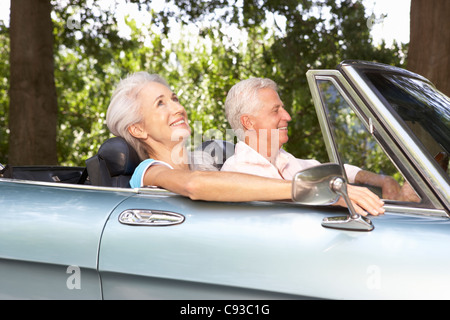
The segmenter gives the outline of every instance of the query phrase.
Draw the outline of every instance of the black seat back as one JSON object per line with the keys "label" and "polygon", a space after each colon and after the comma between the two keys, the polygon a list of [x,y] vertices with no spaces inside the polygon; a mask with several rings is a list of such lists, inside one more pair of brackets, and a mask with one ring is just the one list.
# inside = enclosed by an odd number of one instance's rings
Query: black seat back
{"label": "black seat back", "polygon": [[[229,141],[221,140],[209,140],[202,143],[194,152],[200,151],[204,154],[201,155],[202,159],[200,160],[209,165],[210,165],[217,170],[220,170],[222,166],[227,159],[234,154],[235,150],[235,145]],[[198,166],[202,171],[202,165]]]}
{"label": "black seat back", "polygon": [[92,185],[100,186],[119,187],[130,187],[129,181],[136,167],[139,165],[140,161],[136,152],[123,138],[115,137],[107,140],[99,149],[98,154],[86,160],[86,166],[90,181]]}
{"label": "black seat back", "polygon": [[[134,171],[140,162],[139,158],[135,150],[122,138],[117,137],[106,140],[99,149],[98,154],[86,160],[86,167],[91,185],[114,187],[130,187],[129,182]],[[202,157],[208,156],[207,162],[211,168],[207,169],[208,166],[197,166],[197,170],[220,170],[227,158],[234,154],[234,144],[226,141],[218,140],[210,140],[202,143],[196,151],[202,151]]]}

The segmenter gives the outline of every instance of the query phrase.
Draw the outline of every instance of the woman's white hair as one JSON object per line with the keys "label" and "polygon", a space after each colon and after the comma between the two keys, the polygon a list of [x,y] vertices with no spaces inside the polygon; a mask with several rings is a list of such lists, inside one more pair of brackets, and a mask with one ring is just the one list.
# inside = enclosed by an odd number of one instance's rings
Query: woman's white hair
{"label": "woman's white hair", "polygon": [[146,72],[138,72],[128,76],[120,81],[115,91],[114,92],[106,114],[106,123],[110,131],[115,135],[124,138],[136,151],[141,160],[148,158],[150,151],[148,146],[130,134],[128,130],[129,126],[143,121],[142,114],[140,111],[141,103],[139,96],[140,91],[150,82],[158,82],[170,88],[166,81],[163,78],[156,74],[150,74]]}
{"label": "woman's white hair", "polygon": [[243,114],[254,114],[262,106],[262,102],[258,98],[258,92],[260,89],[269,88],[278,91],[278,88],[276,84],[273,80],[265,78],[251,78],[246,80],[241,81],[233,86],[228,93],[225,102],[225,111],[227,119],[239,140],[244,141],[245,136],[244,127],[243,127],[240,119]]}

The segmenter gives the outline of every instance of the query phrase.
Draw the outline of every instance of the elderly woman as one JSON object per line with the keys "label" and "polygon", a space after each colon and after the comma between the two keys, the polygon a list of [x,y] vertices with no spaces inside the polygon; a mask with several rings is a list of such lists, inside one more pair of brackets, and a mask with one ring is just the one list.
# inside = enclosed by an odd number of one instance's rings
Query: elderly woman
{"label": "elderly woman", "polygon": [[[286,200],[291,198],[291,181],[267,178],[242,173],[210,171],[190,171],[188,163],[188,156],[184,142],[190,135],[191,131],[189,125],[186,112],[175,94],[161,77],[143,72],[138,72],[121,81],[114,93],[107,112],[107,125],[112,133],[125,139],[138,153],[142,161],[136,170],[130,182],[132,187],[138,187],[146,185],[157,186],[194,199],[214,201]],[[383,212],[382,203],[377,196],[363,188],[352,188],[349,192],[350,197],[357,206],[359,213],[366,214],[361,208],[372,214],[377,214]]]}

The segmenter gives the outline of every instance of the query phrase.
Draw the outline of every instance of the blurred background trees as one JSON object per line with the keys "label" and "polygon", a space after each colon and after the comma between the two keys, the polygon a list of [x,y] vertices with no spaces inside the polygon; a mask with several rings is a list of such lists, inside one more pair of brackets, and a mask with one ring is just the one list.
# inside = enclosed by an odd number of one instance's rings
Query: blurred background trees
{"label": "blurred background trees", "polygon": [[420,74],[431,80],[439,90],[450,96],[450,21],[449,17],[450,11],[450,1],[446,0],[436,0],[431,3],[425,0],[412,0],[411,5],[411,11],[410,44],[407,65],[409,70]]}
{"label": "blurred background trees", "polygon": [[[285,148],[298,157],[327,161],[326,153],[305,75],[310,68],[333,68],[344,59],[358,59],[376,61],[404,67],[406,62],[407,44],[395,44],[390,47],[372,44],[364,8],[359,0],[291,0],[287,1],[275,0],[214,0],[210,1],[172,0],[160,10],[153,10],[152,2],[145,0],[127,0],[146,14],[141,22],[133,16],[125,17],[127,34],[119,30],[120,1],[111,1],[107,7],[103,1],[14,0],[19,22],[31,30],[44,19],[51,19],[53,42],[52,48],[53,62],[40,59],[43,68],[54,66],[53,81],[39,72],[30,74],[24,79],[24,72],[17,72],[18,64],[16,56],[22,54],[21,63],[35,59],[45,46],[37,39],[41,46],[31,48],[31,43],[22,42],[22,46],[13,50],[13,11],[10,27],[0,24],[0,105],[0,162],[14,164],[47,164],[82,165],[110,135],[104,122],[111,94],[119,80],[130,73],[143,70],[164,76],[178,95],[188,114],[195,133],[200,134],[215,128],[224,134],[228,127],[223,108],[227,90],[238,81],[250,77],[270,77],[279,84],[281,97],[293,119],[290,126],[290,139]],[[31,18],[19,12],[18,6],[38,6],[51,4],[51,10]],[[54,151],[45,151],[50,157],[43,155],[43,147],[30,147],[25,144],[37,136],[46,145],[56,144]],[[56,112],[52,113],[38,107],[37,102],[47,107],[51,98],[45,98],[54,89],[56,93]],[[13,97],[27,96],[38,84],[46,89],[25,104]],[[30,114],[29,121],[43,124],[47,121],[45,135],[39,127],[23,122],[23,116]],[[42,29],[32,37],[48,36]],[[18,78],[12,77],[15,71]]]}

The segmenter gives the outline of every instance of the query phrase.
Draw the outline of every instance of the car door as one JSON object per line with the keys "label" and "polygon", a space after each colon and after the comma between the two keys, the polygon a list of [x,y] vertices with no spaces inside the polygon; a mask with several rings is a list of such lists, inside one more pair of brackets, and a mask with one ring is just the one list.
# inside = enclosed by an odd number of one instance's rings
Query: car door
{"label": "car door", "polygon": [[[121,203],[114,211],[106,226],[102,240],[99,258],[99,267],[105,299],[288,299],[315,298],[356,299],[415,298],[422,297],[449,298],[449,279],[447,270],[450,251],[447,246],[438,246],[449,239],[450,225],[448,219],[398,215],[394,212],[372,219],[376,229],[371,232],[359,232],[324,228],[321,223],[324,218],[347,214],[347,210],[338,208],[301,206],[289,203],[262,202],[246,203],[213,203],[190,200],[170,193],[156,194],[150,192],[134,196]],[[121,222],[121,215],[129,213],[131,208],[136,212],[152,209],[156,215],[167,215],[167,225],[139,223],[140,219],[132,219],[127,222]],[[173,220],[172,213],[181,213],[183,217],[177,221]],[[165,219],[159,216],[155,220]]]}
{"label": "car door", "polygon": [[[142,190],[140,194],[127,199],[116,208],[108,222],[102,238],[99,263],[105,299],[225,299],[268,298],[298,297],[309,292],[294,289],[291,276],[297,273],[296,269],[306,257],[308,250],[301,249],[310,242],[306,234],[323,231],[320,225],[321,213],[314,209],[289,203],[254,202],[250,203],[232,203],[195,201],[164,191]],[[131,219],[124,221],[121,217],[134,209],[135,215],[151,209],[157,218],[154,223],[140,222],[140,219]],[[164,223],[164,215],[167,215],[167,223]],[[174,218],[172,214],[181,215]]]}
{"label": "car door", "polygon": [[59,185],[55,183],[39,183],[28,181],[17,181],[10,179],[0,179],[0,299],[102,299],[101,284],[97,270],[98,250],[102,232],[109,215],[115,206],[130,195],[126,192],[106,191],[99,188],[79,187],[68,185]]}

